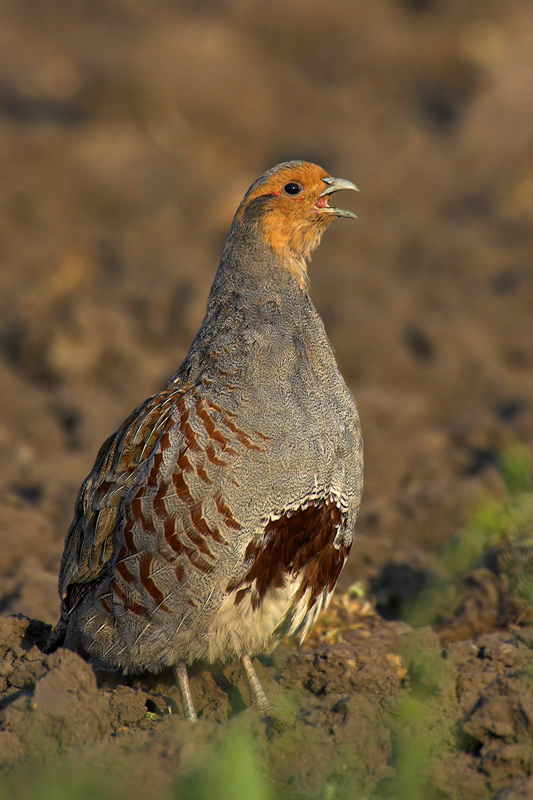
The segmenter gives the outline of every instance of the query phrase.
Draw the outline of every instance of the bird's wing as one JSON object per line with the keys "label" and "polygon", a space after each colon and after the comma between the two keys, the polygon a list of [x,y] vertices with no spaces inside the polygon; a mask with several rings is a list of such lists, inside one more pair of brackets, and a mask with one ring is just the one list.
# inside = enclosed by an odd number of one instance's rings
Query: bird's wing
{"label": "bird's wing", "polygon": [[250,436],[238,426],[231,411],[207,398],[201,384],[184,391],[171,385],[138,407],[115,434],[102,445],[93,469],[81,488],[77,501],[74,518],[67,535],[60,575],[59,590],[68,611],[101,576],[114,570],[113,591],[131,598],[138,595],[139,583],[144,596],[157,601],[161,592],[152,576],[155,567],[154,558],[170,563],[178,560],[186,567],[209,575],[215,557],[213,552],[242,529],[220,490],[222,474],[231,481],[232,461],[254,450],[264,450],[266,438],[256,431]]}
{"label": "bird's wing", "polygon": [[117,431],[108,438],[101,447],[92,470],[81,487],[76,503],[74,517],[67,534],[59,579],[60,596],[65,597],[68,587],[77,584],[89,584],[96,580],[105,571],[113,557],[116,544],[115,533],[123,521],[125,500],[131,492],[145,478],[147,469],[161,445],[162,438],[174,422],[174,407],[180,393],[165,389],[136,408]]}

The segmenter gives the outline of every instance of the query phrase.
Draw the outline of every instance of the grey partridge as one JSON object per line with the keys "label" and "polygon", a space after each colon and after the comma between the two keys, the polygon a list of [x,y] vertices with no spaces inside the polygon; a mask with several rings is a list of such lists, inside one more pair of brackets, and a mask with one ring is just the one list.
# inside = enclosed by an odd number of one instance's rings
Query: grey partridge
{"label": "grey partridge", "polygon": [[186,717],[196,719],[186,667],[200,658],[209,662],[241,658],[255,703],[266,713],[269,704],[254,671],[250,656],[273,648],[285,635],[304,635],[328,603],[351,546],[362,489],[362,441],[356,404],[340,373],[321,320],[309,296],[306,260],[318,245],[323,233],[335,217],[356,217],[351,212],[328,205],[334,191],[358,188],[308,162],[290,161],[270,169],[251,186],[236,212],[208,300],[206,315],[185,360],[164,389],[140,405],[100,449],[94,467],[80,489],[61,564],[59,583],[62,613],[49,643],[50,651],[61,644],[98,663],[133,673],[175,668]]}

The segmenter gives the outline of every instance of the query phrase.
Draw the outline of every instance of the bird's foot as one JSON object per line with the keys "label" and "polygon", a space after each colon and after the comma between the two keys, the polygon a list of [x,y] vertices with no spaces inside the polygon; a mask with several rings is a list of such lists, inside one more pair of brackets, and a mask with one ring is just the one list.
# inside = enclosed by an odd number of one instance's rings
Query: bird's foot
{"label": "bird's foot", "polygon": [[248,655],[241,656],[241,662],[243,666],[250,690],[253,703],[260,712],[262,716],[273,718],[277,715],[275,708],[269,701],[262,687]]}
{"label": "bird's foot", "polygon": [[189,682],[186,663],[180,661],[175,667],[175,673],[181,696],[184,715],[187,720],[194,722],[198,719],[195,709]]}

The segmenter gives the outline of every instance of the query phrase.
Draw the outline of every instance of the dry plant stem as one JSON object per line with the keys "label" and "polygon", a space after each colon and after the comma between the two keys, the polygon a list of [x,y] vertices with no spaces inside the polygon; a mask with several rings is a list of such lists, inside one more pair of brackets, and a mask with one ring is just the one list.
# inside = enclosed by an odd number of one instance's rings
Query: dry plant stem
{"label": "dry plant stem", "polygon": [[249,656],[244,654],[241,658],[241,662],[244,668],[246,677],[250,688],[253,702],[260,711],[266,715],[271,715],[275,709],[269,702],[256,674]]}
{"label": "dry plant stem", "polygon": [[190,721],[197,721],[197,715],[195,710],[191,691],[189,683],[186,664],[183,662],[179,662],[175,668],[175,672],[181,695],[184,714],[186,719]]}

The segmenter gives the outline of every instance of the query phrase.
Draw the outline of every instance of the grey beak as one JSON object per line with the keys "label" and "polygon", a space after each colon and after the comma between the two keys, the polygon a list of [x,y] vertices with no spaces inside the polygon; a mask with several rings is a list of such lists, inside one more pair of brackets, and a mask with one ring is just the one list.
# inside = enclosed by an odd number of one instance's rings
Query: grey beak
{"label": "grey beak", "polygon": [[[346,179],[330,177],[327,177],[322,179],[327,185],[325,190],[321,193],[320,198],[342,190],[348,190],[359,191],[358,187],[352,182]],[[356,215],[350,211],[343,209],[326,206],[324,206],[320,208],[320,213],[328,213],[336,216],[357,219]]]}

